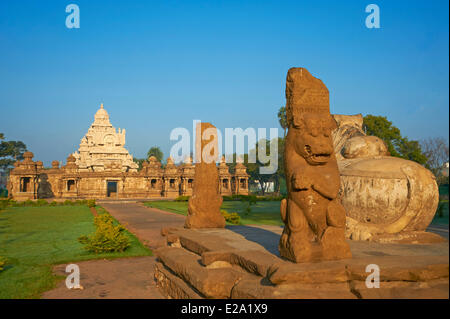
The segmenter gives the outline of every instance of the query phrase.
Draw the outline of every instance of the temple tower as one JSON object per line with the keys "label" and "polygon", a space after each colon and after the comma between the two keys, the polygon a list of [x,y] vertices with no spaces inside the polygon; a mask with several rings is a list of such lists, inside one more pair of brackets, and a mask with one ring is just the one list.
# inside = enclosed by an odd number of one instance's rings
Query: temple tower
{"label": "temple tower", "polygon": [[96,112],[94,120],[85,136],[81,140],[79,150],[73,154],[76,160],[80,172],[99,171],[105,171],[112,167],[118,168],[123,172],[137,172],[138,165],[133,162],[133,158],[125,148],[125,129],[119,128],[117,132],[110,122],[108,114],[101,103],[100,109]]}

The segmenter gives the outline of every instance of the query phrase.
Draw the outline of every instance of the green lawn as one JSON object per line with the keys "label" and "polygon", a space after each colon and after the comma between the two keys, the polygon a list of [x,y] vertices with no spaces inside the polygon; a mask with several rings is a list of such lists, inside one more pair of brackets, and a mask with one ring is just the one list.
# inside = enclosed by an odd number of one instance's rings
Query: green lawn
{"label": "green lawn", "polygon": [[101,258],[112,258],[151,255],[151,251],[144,247],[135,236],[127,232],[131,245],[125,252],[96,254],[87,252],[77,240],[82,235],[88,235],[94,232],[93,215],[86,206],[59,206],[55,207],[13,207],[0,212],[0,256],[6,257],[8,261],[4,270],[0,272],[0,298],[39,298],[41,293],[53,288],[60,279],[52,274],[52,265]]}
{"label": "green lawn", "polygon": [[[246,209],[249,203],[238,201],[224,201],[220,209],[226,209],[229,213],[236,212],[241,216],[241,224],[245,225],[249,224],[272,225],[283,225],[280,215],[280,201],[259,201],[255,204],[251,205],[251,211],[247,215]],[[150,202],[146,202],[145,205],[180,214],[187,215],[187,208],[188,202],[162,201],[152,201]]]}

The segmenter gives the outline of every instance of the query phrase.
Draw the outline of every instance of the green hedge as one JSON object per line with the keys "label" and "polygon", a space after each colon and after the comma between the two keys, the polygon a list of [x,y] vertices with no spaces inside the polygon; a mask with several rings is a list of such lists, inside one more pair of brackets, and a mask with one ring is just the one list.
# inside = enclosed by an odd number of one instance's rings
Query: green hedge
{"label": "green hedge", "polygon": [[190,196],[180,196],[175,199],[174,200],[174,201],[179,202],[184,202],[189,200]]}
{"label": "green hedge", "polygon": [[270,195],[266,196],[246,195],[234,195],[230,196],[223,196],[223,200],[226,201],[250,201],[254,202],[259,201],[281,201],[281,200],[286,197],[279,195],[281,196],[272,196]]}
{"label": "green hedge", "polygon": [[94,223],[96,227],[95,233],[89,236],[82,236],[77,239],[81,244],[85,245],[85,249],[91,252],[97,253],[112,252],[122,252],[130,246],[130,241],[128,237],[124,232],[125,228],[119,224],[115,225],[114,219],[109,214],[106,213],[95,216]]}
{"label": "green hedge", "polygon": [[7,207],[32,207],[55,206],[79,206],[86,205],[89,207],[95,207],[96,203],[94,199],[86,200],[66,200],[62,202],[53,201],[49,202],[44,199],[39,199],[34,201],[32,200],[21,201],[17,201],[10,199],[0,199],[0,209],[3,209]]}
{"label": "green hedge", "polygon": [[239,214],[235,212],[229,213],[225,210],[221,210],[221,212],[224,217],[226,221],[232,224],[238,225],[242,222],[240,222],[240,218]]}

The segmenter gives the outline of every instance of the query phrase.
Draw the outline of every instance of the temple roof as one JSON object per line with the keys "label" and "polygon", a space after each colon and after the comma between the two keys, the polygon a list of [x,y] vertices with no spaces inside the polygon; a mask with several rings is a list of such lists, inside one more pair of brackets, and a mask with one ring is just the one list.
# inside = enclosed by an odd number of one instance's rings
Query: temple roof
{"label": "temple roof", "polygon": [[104,109],[103,104],[103,102],[100,107],[96,113],[94,117],[94,123],[91,125],[96,126],[112,126],[109,120],[109,115],[107,111]]}
{"label": "temple roof", "polygon": [[94,117],[94,121],[86,134],[81,140],[79,150],[73,154],[77,164],[81,170],[89,170],[100,171],[111,168],[110,165],[113,161],[117,167],[121,166],[124,171],[137,171],[138,165],[133,162],[133,158],[125,147],[125,129],[115,129],[110,122],[108,113],[101,104]]}

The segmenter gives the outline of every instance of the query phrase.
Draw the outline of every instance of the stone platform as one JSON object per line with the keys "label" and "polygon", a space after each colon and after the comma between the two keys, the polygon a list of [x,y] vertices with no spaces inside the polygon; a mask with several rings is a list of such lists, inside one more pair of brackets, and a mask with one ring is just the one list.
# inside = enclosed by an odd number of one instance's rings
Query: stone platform
{"label": "stone platform", "polygon": [[[281,259],[277,254],[276,249],[278,234],[269,230],[246,226],[232,226],[225,229],[205,229],[197,230],[177,228],[163,229],[162,234],[167,238],[167,246],[154,251],[159,259],[155,266],[155,278],[158,286],[163,294],[170,298],[249,298],[314,299],[319,298],[346,299],[369,298],[449,298],[449,242],[423,245],[401,244],[389,244],[349,241],[353,255],[352,259],[314,263],[297,264]],[[380,270],[380,288],[367,288],[365,282],[370,273],[366,273],[366,265],[377,264]]]}

